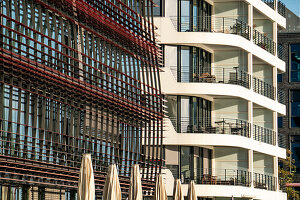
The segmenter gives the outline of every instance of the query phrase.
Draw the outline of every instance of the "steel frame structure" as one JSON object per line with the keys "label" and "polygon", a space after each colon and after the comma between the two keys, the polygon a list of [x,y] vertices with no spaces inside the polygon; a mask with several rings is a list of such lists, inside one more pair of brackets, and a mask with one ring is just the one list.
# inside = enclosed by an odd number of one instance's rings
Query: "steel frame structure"
{"label": "steel frame structure", "polygon": [[34,191],[38,192],[37,199],[45,199],[45,192],[51,190],[69,192],[69,198],[74,200],[82,153],[91,153],[93,160],[97,195],[101,195],[108,166],[114,162],[118,165],[121,187],[125,194],[128,189],[131,164],[139,163],[142,169],[143,189],[148,196],[152,194],[156,175],[161,172],[163,162],[162,139],[163,100],[161,95],[158,69],[161,58],[159,48],[156,44],[152,14],[153,4],[152,0],[2,0],[0,4],[0,114],[0,184],[10,191],[11,187],[20,188],[19,195],[14,194],[16,199],[28,199],[29,192],[34,200]]}

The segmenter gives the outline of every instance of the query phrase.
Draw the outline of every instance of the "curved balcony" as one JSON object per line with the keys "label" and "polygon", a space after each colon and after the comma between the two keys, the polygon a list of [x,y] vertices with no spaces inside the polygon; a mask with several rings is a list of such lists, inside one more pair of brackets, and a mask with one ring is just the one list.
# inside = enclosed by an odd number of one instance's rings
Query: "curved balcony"
{"label": "curved balcony", "polygon": [[[170,68],[174,77],[177,82],[181,82],[210,83],[217,83],[230,84],[239,85],[249,89],[250,88],[250,84],[251,76],[246,72],[242,70],[237,67],[215,67],[211,69],[202,69],[201,67],[197,66],[193,66],[193,70],[188,70],[189,66],[181,66],[181,71],[180,69],[179,71],[177,66],[171,66]],[[206,73],[210,71],[213,71],[213,73]]]}
{"label": "curved balcony", "polygon": [[172,173],[174,178],[179,179],[180,179],[182,184],[189,184],[190,180],[194,180],[196,184],[217,185],[230,185],[239,186],[250,187],[251,185],[251,173],[247,171],[243,170],[233,169],[204,169],[186,170],[180,173],[176,170],[173,170],[177,168],[174,168],[170,169]]}
{"label": "curved balcony", "polygon": [[170,119],[177,133],[185,133],[206,134],[220,134],[237,135],[246,137],[250,138],[251,136],[251,130],[250,123],[247,122],[242,120],[236,119],[224,119],[226,118],[218,119],[216,120],[212,126],[211,119],[196,118],[182,117],[179,119],[172,117],[168,118]]}
{"label": "curved balcony", "polygon": [[[237,119],[228,119],[224,118],[220,119],[216,119],[214,123],[211,123],[211,119],[196,118],[182,117],[178,119],[174,117],[170,117],[170,119],[174,128],[177,133],[184,133],[207,134],[219,134],[236,135],[251,138],[251,124],[246,121]],[[253,125],[253,129],[252,133],[253,135],[253,139],[264,143],[272,145],[276,145],[276,133],[274,130],[263,127],[257,125]]]}
{"label": "curved balcony", "polygon": [[[285,158],[286,154],[285,149],[277,146],[274,141],[276,139],[276,132],[266,128],[267,132],[263,127],[256,128],[253,132],[249,123],[241,120],[237,120],[239,122],[236,124],[236,120],[225,119],[224,120],[225,122],[221,119],[211,123],[208,118],[206,122],[201,119],[198,124],[194,123],[195,121],[190,120],[187,118],[183,119],[179,128],[184,129],[180,132],[178,132],[177,124],[179,124],[177,119],[173,118],[172,119],[165,118],[164,122],[165,126],[164,137],[164,144],[172,146],[174,145],[197,146],[211,146],[236,147],[246,149],[251,149],[254,151],[270,155],[277,156],[281,158]],[[254,135],[252,140],[251,135]]]}
{"label": "curved balcony", "polygon": [[222,17],[215,17],[209,16],[205,17],[195,16],[183,16],[179,17],[170,17],[176,30],[180,32],[214,32],[221,33],[234,34],[239,35],[249,40],[250,40],[250,34],[251,36],[250,30],[251,30],[250,26],[246,23],[238,19]]}
{"label": "curved balcony", "polygon": [[[188,83],[219,83],[228,84],[239,85],[248,89],[250,89],[251,83],[251,75],[237,67],[215,67],[210,69],[204,69],[198,66],[194,66],[190,69],[192,67],[186,66],[181,66],[180,70],[177,66],[170,66],[171,71],[174,77],[177,82]],[[255,77],[253,77],[253,91],[259,94],[269,98],[275,101],[276,93],[276,87],[266,82]],[[278,88],[278,101],[283,104],[284,104],[285,95],[283,91]],[[207,72],[212,71],[212,74]]]}
{"label": "curved balcony", "polygon": [[182,170],[180,173],[178,170],[178,166],[174,167],[172,166],[167,166],[173,175],[174,179],[180,179],[182,184],[189,184],[191,180],[194,180],[196,184],[205,185],[217,185],[236,186],[251,187],[252,182],[254,187],[254,188],[272,191],[276,191],[277,187],[277,177],[269,175],[257,173],[252,173],[247,170],[243,169],[214,169],[216,168],[210,169],[204,169]]}

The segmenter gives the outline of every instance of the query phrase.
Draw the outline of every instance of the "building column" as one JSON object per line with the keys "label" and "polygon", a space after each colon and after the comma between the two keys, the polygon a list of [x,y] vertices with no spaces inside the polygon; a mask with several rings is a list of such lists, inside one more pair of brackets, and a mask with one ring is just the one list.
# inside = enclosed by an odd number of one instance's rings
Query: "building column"
{"label": "building column", "polygon": [[278,157],[273,157],[273,171],[274,169],[273,174],[274,172],[274,177],[276,177],[275,186],[276,184],[276,191],[279,192],[279,183],[278,168]]}
{"label": "building column", "polygon": [[250,40],[252,43],[253,39],[253,5],[248,5],[248,24],[250,27]]}
{"label": "building column", "polygon": [[252,173],[254,172],[253,169],[253,150],[248,150],[248,167],[250,174],[251,182],[250,187],[253,188],[254,188],[253,179],[254,175],[253,177],[254,174]]}
{"label": "building column", "polygon": [[253,77],[252,79],[253,75],[253,57],[252,53],[248,53],[248,59],[247,57],[248,63],[247,61],[248,69],[248,73],[250,76],[250,90],[253,90]]}
{"label": "building column", "polygon": [[275,51],[275,56],[277,56],[277,30],[278,32],[277,23],[275,22],[273,22],[273,31],[272,36],[273,34],[273,41],[275,42],[275,46],[274,53]]}

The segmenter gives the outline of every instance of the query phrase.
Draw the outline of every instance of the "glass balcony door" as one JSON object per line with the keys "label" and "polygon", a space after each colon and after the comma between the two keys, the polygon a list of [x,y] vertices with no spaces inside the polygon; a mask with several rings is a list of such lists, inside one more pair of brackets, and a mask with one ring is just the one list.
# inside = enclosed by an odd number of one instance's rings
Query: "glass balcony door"
{"label": "glass balcony door", "polygon": [[203,0],[179,0],[179,14],[178,18],[179,26],[179,30],[177,30],[183,32],[196,31],[207,31],[205,32],[211,31],[211,13],[212,8],[210,4]]}
{"label": "glass balcony door", "polygon": [[177,120],[178,124],[177,131],[183,133],[192,133],[201,132],[204,127],[211,127],[211,102],[198,97],[192,97],[178,96],[178,107],[179,111],[178,113]]}
{"label": "glass balcony door", "polygon": [[211,75],[211,53],[208,52],[200,48],[195,47],[183,46],[178,46],[178,57],[179,59],[177,69],[177,78],[178,82],[201,82],[203,81],[203,77],[210,77]]}

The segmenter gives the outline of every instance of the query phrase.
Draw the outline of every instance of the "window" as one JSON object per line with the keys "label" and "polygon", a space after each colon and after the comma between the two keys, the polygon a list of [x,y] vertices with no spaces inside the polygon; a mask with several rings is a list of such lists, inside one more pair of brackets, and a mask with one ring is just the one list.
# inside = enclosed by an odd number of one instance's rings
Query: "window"
{"label": "window", "polygon": [[283,126],[283,118],[282,117],[278,117],[278,128],[282,128]]}
{"label": "window", "polygon": [[296,174],[300,174],[300,136],[291,136],[291,145],[292,155],[292,159],[296,160],[295,161],[294,165],[296,166]]}
{"label": "window", "polygon": [[277,82],[279,83],[283,82],[283,74],[278,74],[277,77]]}
{"label": "window", "polygon": [[300,44],[293,44],[290,46],[291,52],[291,56],[290,65],[291,71],[290,69],[291,77],[291,82],[300,82]]}
{"label": "window", "polygon": [[300,90],[291,90],[291,100],[290,104],[291,114],[290,112],[291,120],[291,127],[294,128],[299,128],[300,126]]}
{"label": "window", "polygon": [[212,150],[204,148],[196,147],[189,147],[183,146],[181,147],[180,156],[180,169],[181,179],[182,183],[189,183],[191,179],[196,181],[200,180],[203,174],[210,174],[212,173],[211,169],[212,165]]}
{"label": "window", "polygon": [[194,31],[211,31],[211,18],[212,12],[211,5],[204,0],[179,0],[179,7],[180,13],[179,11],[178,21],[180,25],[178,26],[179,30],[177,30],[183,32]]}
{"label": "window", "polygon": [[153,9],[153,15],[156,16],[164,16],[164,2],[166,1],[162,0],[154,0],[153,2],[158,6],[154,6]]}
{"label": "window", "polygon": [[177,74],[177,78],[178,82],[200,82],[202,81],[201,77],[203,73],[211,74],[211,53],[208,52],[200,48],[194,47],[182,46],[178,46],[178,56],[179,60],[178,61]]}

